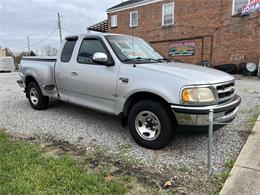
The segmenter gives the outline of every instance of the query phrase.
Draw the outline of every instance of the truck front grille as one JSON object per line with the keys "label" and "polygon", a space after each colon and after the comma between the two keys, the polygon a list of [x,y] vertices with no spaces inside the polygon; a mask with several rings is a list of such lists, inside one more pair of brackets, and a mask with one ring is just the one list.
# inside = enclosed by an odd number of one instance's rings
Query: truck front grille
{"label": "truck front grille", "polygon": [[229,102],[227,101],[231,100],[235,93],[235,83],[236,82],[232,81],[227,83],[216,85],[216,87],[219,99],[219,103]]}

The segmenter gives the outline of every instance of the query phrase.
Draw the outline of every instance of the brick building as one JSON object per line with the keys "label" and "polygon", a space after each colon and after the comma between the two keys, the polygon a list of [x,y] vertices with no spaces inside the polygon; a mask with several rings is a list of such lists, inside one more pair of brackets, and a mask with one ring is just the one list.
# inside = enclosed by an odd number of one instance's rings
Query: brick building
{"label": "brick building", "polygon": [[250,2],[250,0],[128,0],[107,10],[108,17],[108,21],[102,22],[108,32],[135,35],[143,38],[149,42],[166,56],[171,57],[178,61],[196,64],[202,61],[208,61],[213,66],[223,64],[238,64],[242,62],[252,62],[259,63],[260,55],[260,8],[253,12],[241,17],[242,8]]}

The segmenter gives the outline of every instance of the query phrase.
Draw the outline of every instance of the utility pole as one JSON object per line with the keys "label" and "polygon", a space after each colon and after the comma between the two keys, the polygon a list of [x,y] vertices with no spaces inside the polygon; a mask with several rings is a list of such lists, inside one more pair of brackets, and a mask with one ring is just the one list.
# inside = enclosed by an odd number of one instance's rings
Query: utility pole
{"label": "utility pole", "polygon": [[62,34],[61,23],[61,19],[59,11],[58,14],[58,25],[60,40],[61,43],[62,41]]}
{"label": "utility pole", "polygon": [[27,39],[28,45],[28,49],[29,55],[31,53],[30,44],[30,37],[28,35]]}

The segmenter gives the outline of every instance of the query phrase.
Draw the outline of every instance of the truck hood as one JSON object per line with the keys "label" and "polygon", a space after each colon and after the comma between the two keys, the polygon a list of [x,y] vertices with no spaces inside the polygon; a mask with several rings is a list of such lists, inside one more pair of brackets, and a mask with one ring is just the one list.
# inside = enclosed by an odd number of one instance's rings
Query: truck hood
{"label": "truck hood", "polygon": [[204,67],[196,65],[181,63],[171,62],[173,63],[161,63],[141,64],[137,64],[137,68],[147,69],[147,70],[159,72],[172,75],[176,78],[179,78],[190,82],[196,85],[199,84],[213,84],[225,82],[230,81],[234,79],[234,77],[224,72],[215,69],[209,68]]}

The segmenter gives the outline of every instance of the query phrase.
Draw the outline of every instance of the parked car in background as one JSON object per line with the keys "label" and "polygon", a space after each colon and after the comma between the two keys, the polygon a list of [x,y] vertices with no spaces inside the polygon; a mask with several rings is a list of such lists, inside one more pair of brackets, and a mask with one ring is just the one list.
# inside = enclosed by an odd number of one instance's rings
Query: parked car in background
{"label": "parked car in background", "polygon": [[127,122],[131,133],[136,142],[142,146],[153,149],[160,149],[170,143],[177,128],[204,129],[208,127],[208,113],[211,108],[215,113],[215,121],[223,123],[231,122],[235,118],[241,99],[235,92],[235,78],[223,72],[209,68],[194,65],[172,62],[166,59],[141,38],[132,36],[113,34],[104,34],[88,35],[84,34],[67,37],[63,42],[57,57],[22,57],[20,72],[21,80],[17,81],[19,85],[25,89],[26,95],[32,107],[38,110],[47,108],[50,97],[107,113],[120,116]]}
{"label": "parked car in background", "polygon": [[11,57],[0,57],[0,72],[11,72],[15,70],[15,68],[14,59]]}

